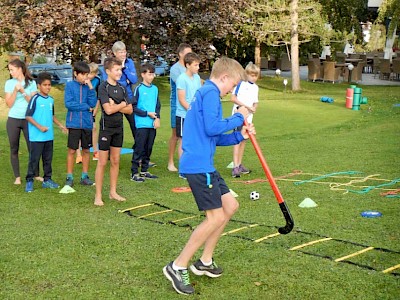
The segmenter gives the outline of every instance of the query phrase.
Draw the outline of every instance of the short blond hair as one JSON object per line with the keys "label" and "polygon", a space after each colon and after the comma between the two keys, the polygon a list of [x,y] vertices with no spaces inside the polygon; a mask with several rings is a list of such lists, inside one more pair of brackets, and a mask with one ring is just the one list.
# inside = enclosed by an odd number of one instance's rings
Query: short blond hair
{"label": "short blond hair", "polygon": [[223,75],[226,74],[231,78],[237,81],[244,80],[247,78],[243,68],[236,60],[223,56],[222,55],[213,65],[212,70],[210,76],[210,78],[218,78]]}
{"label": "short blond hair", "polygon": [[95,74],[97,74],[99,69],[98,66],[99,65],[93,62],[91,62],[90,64],[89,62],[90,73]]}
{"label": "short blond hair", "polygon": [[245,68],[246,74],[251,75],[260,75],[260,69],[257,65],[252,62],[249,62],[246,66]]}

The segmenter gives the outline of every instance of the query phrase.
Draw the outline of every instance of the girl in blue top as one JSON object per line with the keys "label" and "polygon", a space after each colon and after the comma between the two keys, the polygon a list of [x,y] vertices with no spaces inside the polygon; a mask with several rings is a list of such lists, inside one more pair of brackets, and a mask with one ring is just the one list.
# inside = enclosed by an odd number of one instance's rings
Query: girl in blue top
{"label": "girl in blue top", "polygon": [[[29,150],[28,133],[28,125],[25,116],[30,99],[37,91],[36,82],[34,81],[26,67],[25,63],[17,59],[15,59],[9,62],[8,67],[11,77],[5,84],[5,100],[7,105],[10,109],[8,115],[6,127],[10,145],[10,159],[15,178],[14,184],[21,184],[20,170],[19,165],[19,144],[21,131],[22,131]],[[42,178],[36,177],[39,181]]]}

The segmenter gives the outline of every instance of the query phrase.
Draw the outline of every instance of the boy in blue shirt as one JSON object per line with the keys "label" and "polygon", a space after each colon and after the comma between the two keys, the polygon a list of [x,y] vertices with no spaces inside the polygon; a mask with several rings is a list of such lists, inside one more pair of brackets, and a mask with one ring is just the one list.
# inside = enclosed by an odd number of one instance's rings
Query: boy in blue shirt
{"label": "boy in blue shirt", "polygon": [[191,46],[185,43],[181,43],[178,47],[177,51],[179,60],[171,67],[170,72],[170,84],[171,88],[170,99],[170,119],[172,131],[171,136],[168,143],[169,145],[169,151],[168,164],[167,169],[171,172],[176,172],[179,170],[175,167],[174,160],[174,156],[178,140],[176,133],[176,108],[177,104],[176,85],[176,81],[180,74],[185,73],[186,69],[184,61],[184,56],[188,53],[192,52]]}
{"label": "boy in blue shirt", "polygon": [[253,125],[244,126],[241,132],[237,131],[229,134],[223,134],[241,125],[249,113],[246,107],[240,107],[234,115],[228,118],[223,119],[222,107],[220,98],[230,92],[239,81],[245,79],[244,71],[241,65],[235,60],[226,57],[222,57],[214,63],[210,77],[196,93],[195,98],[188,110],[185,120],[185,131],[191,133],[183,135],[183,153],[180,160],[179,170],[186,176],[199,210],[205,211],[205,220],[196,227],[184,248],[176,259],[168,264],[163,268],[163,273],[172,283],[174,289],[181,294],[194,294],[194,289],[190,282],[188,270],[189,263],[196,251],[204,245],[203,251],[200,259],[190,266],[192,272],[197,275],[204,275],[214,278],[222,275],[222,269],[216,265],[213,259],[213,254],[218,241],[228,222],[239,207],[238,202],[230,192],[224,180],[216,170],[214,166],[214,157],[216,146],[224,146],[237,144],[248,137],[248,133],[255,133]]}
{"label": "boy in blue shirt", "polygon": [[26,185],[25,192],[33,192],[33,182],[35,175],[39,172],[38,168],[40,159],[42,157],[44,173],[42,187],[54,189],[60,186],[51,179],[52,173],[53,141],[54,137],[53,126],[53,122],[58,125],[63,132],[67,134],[67,130],[54,115],[54,99],[49,94],[51,87],[51,75],[45,72],[39,74],[37,78],[37,84],[39,92],[32,97],[29,103],[26,113],[26,119],[28,122],[29,144],[30,142],[28,171],[26,177]]}
{"label": "boy in blue shirt", "polygon": [[[178,140],[179,147],[178,152],[180,158],[182,154],[182,146],[181,141],[183,134],[183,127],[185,118],[190,104],[193,100],[195,93],[201,86],[201,79],[198,74],[200,61],[200,57],[196,54],[191,52],[184,55],[184,60],[186,71],[180,75],[176,81],[177,96],[176,121],[176,132]],[[183,176],[180,174],[181,178]]]}
{"label": "boy in blue shirt", "polygon": [[[146,63],[141,66],[141,74],[143,81],[135,89],[133,97],[133,104],[136,127],[134,151],[132,158],[131,175],[131,180],[137,182],[142,182],[146,179],[155,179],[159,177],[148,172],[149,164],[153,146],[156,135],[156,129],[160,127],[160,113],[161,105],[158,96],[158,88],[152,84],[155,76],[155,67],[148,63]],[[137,172],[141,161],[141,170],[140,174]]]}
{"label": "boy in blue shirt", "polygon": [[74,80],[67,83],[65,88],[64,97],[65,107],[68,109],[66,119],[66,126],[68,129],[68,137],[67,172],[66,185],[73,186],[73,177],[74,159],[76,151],[81,143],[82,151],[82,172],[80,184],[90,186],[94,184],[89,178],[88,173],[90,154],[89,150],[92,145],[93,111],[97,103],[96,91],[88,78],[90,71],[88,64],[82,61],[73,64],[74,74]]}

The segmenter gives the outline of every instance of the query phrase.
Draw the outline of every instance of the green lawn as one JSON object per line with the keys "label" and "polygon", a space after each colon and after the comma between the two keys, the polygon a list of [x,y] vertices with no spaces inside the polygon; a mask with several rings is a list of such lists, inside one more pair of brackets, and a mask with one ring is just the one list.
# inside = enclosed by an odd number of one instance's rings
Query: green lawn
{"label": "green lawn", "polygon": [[[284,220],[268,182],[245,184],[231,178],[227,165],[231,162],[232,147],[219,148],[215,158],[216,165],[232,189],[238,194],[241,207],[226,232],[252,224],[254,226],[222,236],[214,258],[226,271],[219,279],[191,277],[196,289],[195,299],[400,299],[400,268],[384,275],[381,271],[400,263],[399,198],[387,198],[380,195],[385,190],[377,189],[361,194],[330,189],[329,182],[344,183],[378,174],[375,179],[338,187],[361,191],[360,186],[376,186],[400,177],[399,167],[400,163],[400,108],[393,105],[400,103],[400,87],[363,86],[363,95],[369,98],[359,111],[344,109],[347,84],[302,83],[303,92],[283,94],[281,78],[265,78],[259,81],[260,91],[259,109],[254,118],[258,140],[272,173],[277,177],[299,170],[304,173],[286,179],[305,180],[335,172],[356,171],[363,172],[346,178],[342,176],[296,185],[291,181],[278,179],[277,183],[294,217],[295,227],[293,233],[272,237],[256,244],[255,240],[277,232],[275,227],[284,225]],[[174,299],[178,297],[162,273],[162,267],[176,256],[190,235],[190,226],[173,226],[167,222],[187,217],[194,217],[176,224],[196,226],[201,218],[190,193],[172,193],[171,188],[187,185],[178,176],[167,171],[167,143],[169,136],[169,87],[167,78],[156,78],[156,84],[160,87],[162,104],[162,127],[158,131],[152,158],[159,165],[152,170],[160,179],[142,184],[132,183],[129,178],[131,156],[122,155],[118,191],[129,200],[121,204],[104,198],[106,205],[101,208],[93,207],[94,188],[77,186],[74,194],[60,194],[56,191],[44,190],[36,182],[34,193],[24,193],[24,186],[14,186],[5,127],[4,104],[0,117],[0,167],[5,174],[1,177],[0,293],[1,299]],[[53,179],[63,184],[66,166],[66,137],[56,128]],[[241,180],[264,179],[265,175],[249,142],[245,156],[245,164],[254,171]],[[57,118],[65,121],[62,88],[53,86],[52,93],[56,100]],[[133,210],[132,217],[117,211],[153,202],[166,206],[173,211],[137,218],[166,209],[156,205]],[[346,260],[359,266],[333,260],[364,249],[369,246],[388,250],[374,249]],[[26,172],[28,155],[23,141],[20,155],[22,175]],[[379,210],[384,216],[370,219],[359,216],[364,210]],[[288,249],[324,237],[333,239],[292,251]],[[319,205],[315,208],[297,207],[307,196]],[[250,201],[248,195],[253,189],[261,193],[260,201]],[[321,95],[335,98],[333,105],[319,102]],[[133,139],[126,133],[124,147],[132,147]],[[224,98],[224,111],[228,116],[232,105]],[[91,162],[90,177],[94,176],[95,162]],[[75,176],[79,176],[82,166],[76,165]],[[107,196],[108,178],[106,174],[104,192]],[[399,189],[399,183],[384,188]]]}

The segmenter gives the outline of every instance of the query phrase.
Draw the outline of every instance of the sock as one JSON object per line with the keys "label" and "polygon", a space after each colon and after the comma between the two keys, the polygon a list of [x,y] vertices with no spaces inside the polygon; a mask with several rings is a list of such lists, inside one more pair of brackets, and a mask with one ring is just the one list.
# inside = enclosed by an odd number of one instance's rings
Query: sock
{"label": "sock", "polygon": [[177,266],[174,261],[172,267],[175,271],[185,270],[188,268]]}
{"label": "sock", "polygon": [[81,177],[81,179],[84,179],[88,177],[88,173],[86,172],[82,172]]}
{"label": "sock", "polygon": [[67,178],[69,178],[73,179],[73,174],[71,173],[67,173]]}
{"label": "sock", "polygon": [[211,266],[212,264],[212,260],[209,262],[204,262],[201,258],[200,260],[204,266]]}

